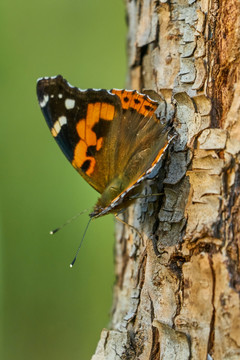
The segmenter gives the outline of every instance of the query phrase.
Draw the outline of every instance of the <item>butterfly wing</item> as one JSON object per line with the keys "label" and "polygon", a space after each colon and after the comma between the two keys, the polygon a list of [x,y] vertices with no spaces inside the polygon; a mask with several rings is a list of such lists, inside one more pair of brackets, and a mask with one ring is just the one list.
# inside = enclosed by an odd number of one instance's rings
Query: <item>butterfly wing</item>
{"label": "butterfly wing", "polygon": [[168,128],[161,124],[155,113],[158,106],[158,101],[153,100],[148,96],[135,91],[119,90],[114,89],[110,91],[89,89],[83,90],[73,87],[60,76],[50,78],[41,78],[37,84],[37,93],[40,106],[53,136],[67,158],[88,183],[102,194],[92,216],[99,216],[118,208],[124,207],[128,200],[126,195],[143,180],[152,174],[169,142],[168,135]]}
{"label": "butterfly wing", "polygon": [[73,87],[65,80],[60,76],[50,78],[43,78],[38,80],[37,87],[38,100],[44,116],[52,134],[56,141],[67,158],[88,183],[95,188],[98,192],[102,193],[108,184],[110,179],[114,177],[114,169],[112,165],[114,155],[113,150],[116,143],[117,134],[113,129],[112,123],[118,123],[122,113],[121,103],[118,97],[114,94],[106,90],[95,90],[93,89],[83,90]]}
{"label": "butterfly wing", "polygon": [[125,188],[126,188],[138,180],[152,168],[158,161],[164,149],[169,142],[168,134],[170,129],[166,124],[162,124],[155,113],[159,105],[158,101],[153,100],[144,94],[141,94],[135,91],[129,91],[125,90],[121,91],[117,90],[112,90],[113,93],[119,96],[122,106],[123,112],[119,128],[121,132],[117,142],[114,163],[116,167],[115,172],[123,173],[126,180]]}
{"label": "butterfly wing", "polygon": [[159,105],[158,101],[153,100],[146,95],[133,91],[112,89],[111,92],[118,96],[121,102],[122,116],[116,119],[115,123],[113,123],[114,133],[118,134],[116,139],[115,146],[111,148],[114,153],[114,158],[112,164],[114,177],[106,189],[105,189],[94,210],[90,216],[95,217],[102,216],[109,212],[117,212],[125,208],[129,205],[136,194],[135,188],[138,192],[138,187],[144,179],[154,177],[158,172],[160,165],[160,160],[174,136],[169,135],[170,127],[161,123],[155,112]]}

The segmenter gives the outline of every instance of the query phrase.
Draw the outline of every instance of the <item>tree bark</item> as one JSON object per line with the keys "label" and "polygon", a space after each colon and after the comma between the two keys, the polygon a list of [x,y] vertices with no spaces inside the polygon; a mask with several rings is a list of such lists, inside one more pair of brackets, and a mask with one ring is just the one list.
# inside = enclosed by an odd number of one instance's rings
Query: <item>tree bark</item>
{"label": "tree bark", "polygon": [[[166,117],[171,118],[175,112],[174,123],[178,136],[164,162],[159,176],[154,183],[146,184],[144,192],[148,197],[138,200],[124,215],[124,220],[138,229],[142,236],[126,225],[116,223],[116,249],[115,253],[116,273],[112,318],[109,330],[103,329],[93,360],[132,359],[185,359],[240,359],[240,254],[240,65],[240,33],[239,29],[240,3],[235,0],[164,0],[160,1],[146,0],[128,0],[126,4],[129,29],[128,43],[129,55],[129,87],[138,90],[145,88],[154,89],[165,99]],[[153,243],[159,252],[157,257],[154,251]],[[160,191],[164,196],[151,195]]]}

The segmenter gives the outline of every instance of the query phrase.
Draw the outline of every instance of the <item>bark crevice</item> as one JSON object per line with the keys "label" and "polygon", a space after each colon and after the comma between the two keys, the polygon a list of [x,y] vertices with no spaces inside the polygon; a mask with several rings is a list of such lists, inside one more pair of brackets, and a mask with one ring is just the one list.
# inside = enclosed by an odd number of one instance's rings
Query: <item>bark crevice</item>
{"label": "bark crevice", "polygon": [[[119,278],[114,289],[114,308],[111,326],[106,341],[106,330],[103,331],[93,360],[115,360],[112,344],[116,345],[116,351],[122,359],[154,360],[159,359],[206,359],[209,355],[214,360],[223,359],[236,360],[240,358],[240,203],[240,63],[240,5],[234,0],[213,1],[209,0],[156,1],[146,0],[128,0],[126,4],[129,23],[128,45],[129,49],[129,87],[138,90],[153,89],[161,95],[165,108],[165,117],[169,122],[172,118],[178,136],[173,143],[159,176],[155,181],[155,186],[147,184],[145,190],[149,197],[143,200],[139,199],[127,212],[127,222],[137,228],[142,235],[143,241],[125,225],[116,224],[116,273]],[[157,191],[164,194],[159,198],[152,195]]]}

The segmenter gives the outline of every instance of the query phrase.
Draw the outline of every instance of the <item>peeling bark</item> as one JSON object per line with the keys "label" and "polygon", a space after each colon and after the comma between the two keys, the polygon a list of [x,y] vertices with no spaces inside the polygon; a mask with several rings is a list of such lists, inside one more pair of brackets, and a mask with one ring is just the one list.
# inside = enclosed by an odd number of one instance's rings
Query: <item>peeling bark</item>
{"label": "peeling bark", "polygon": [[[148,359],[215,359],[240,359],[240,159],[240,46],[240,4],[235,0],[184,0],[178,1],[128,0],[126,4],[129,27],[129,87],[139,90],[144,88],[156,90],[165,100],[166,118],[173,118],[178,137],[164,162],[159,176],[154,182],[146,184],[144,194],[149,196],[138,200],[124,215],[124,221],[136,227],[143,237],[124,224],[116,223],[116,280],[111,324],[108,330],[104,329],[92,360],[133,359],[143,360]],[[153,243],[158,255],[154,252]],[[162,192],[162,196],[155,195]]]}

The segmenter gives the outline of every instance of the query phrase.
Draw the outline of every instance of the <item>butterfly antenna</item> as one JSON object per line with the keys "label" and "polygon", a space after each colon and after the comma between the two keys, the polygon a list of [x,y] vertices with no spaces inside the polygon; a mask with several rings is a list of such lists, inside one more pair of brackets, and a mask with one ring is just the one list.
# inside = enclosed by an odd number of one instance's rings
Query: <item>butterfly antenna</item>
{"label": "butterfly antenna", "polygon": [[88,211],[90,210],[86,209],[85,210],[75,215],[71,218],[68,220],[63,224],[59,227],[55,229],[50,231],[51,236],[52,235],[54,234],[63,228],[70,223],[75,220],[81,215],[87,212]]}
{"label": "butterfly antenna", "polygon": [[76,260],[81,247],[86,234],[88,228],[92,219],[91,217],[88,222],[83,235],[80,243],[77,250],[74,258],[70,265],[71,269],[72,268]]}

